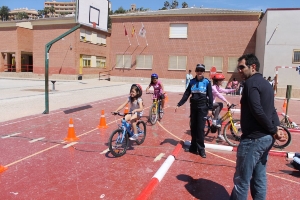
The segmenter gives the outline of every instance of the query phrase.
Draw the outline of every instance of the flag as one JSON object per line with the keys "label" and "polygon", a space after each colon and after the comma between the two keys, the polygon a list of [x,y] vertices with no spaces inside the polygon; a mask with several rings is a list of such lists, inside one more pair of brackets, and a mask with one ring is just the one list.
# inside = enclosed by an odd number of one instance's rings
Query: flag
{"label": "flag", "polygon": [[132,34],[132,38],[135,33],[134,25],[131,26],[133,26],[131,36]]}
{"label": "flag", "polygon": [[139,32],[139,34],[141,37],[145,37],[146,35],[145,36],[146,32],[145,28],[142,22],[142,26]]}
{"label": "flag", "polygon": [[127,36],[127,31],[125,25],[124,26],[125,32],[125,36]]}

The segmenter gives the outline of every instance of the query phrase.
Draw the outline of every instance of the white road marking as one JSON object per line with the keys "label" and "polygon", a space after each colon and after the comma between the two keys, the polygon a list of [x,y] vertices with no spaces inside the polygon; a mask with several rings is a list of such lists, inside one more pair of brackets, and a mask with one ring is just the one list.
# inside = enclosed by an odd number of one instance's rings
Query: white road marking
{"label": "white road marking", "polygon": [[164,153],[160,153],[154,160],[153,162],[157,162],[157,161],[161,160],[161,158],[166,154]]}
{"label": "white road marking", "polygon": [[78,143],[79,142],[72,142],[64,146],[63,147],[63,148],[67,148],[74,145]]}
{"label": "white road marking", "polygon": [[1,137],[1,138],[6,139],[4,138],[9,138],[9,137],[21,134],[22,133],[16,133],[9,135]]}
{"label": "white road marking", "polygon": [[104,154],[108,152],[109,152],[109,148],[105,150],[100,153],[100,154]]}
{"label": "white road marking", "polygon": [[44,139],[46,137],[42,137],[40,138],[34,139],[28,142],[31,143],[36,142]]}

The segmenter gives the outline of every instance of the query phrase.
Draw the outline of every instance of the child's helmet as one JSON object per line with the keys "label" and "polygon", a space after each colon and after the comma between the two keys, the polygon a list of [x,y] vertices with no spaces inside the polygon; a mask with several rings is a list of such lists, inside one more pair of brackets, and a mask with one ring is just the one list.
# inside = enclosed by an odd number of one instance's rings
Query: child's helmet
{"label": "child's helmet", "polygon": [[139,91],[139,95],[138,93],[137,97],[141,97],[142,95],[142,89],[141,85],[137,84],[132,84],[131,88],[131,90],[133,86],[137,87]]}
{"label": "child's helmet", "polygon": [[158,75],[155,73],[154,72],[151,76],[151,80],[153,78],[158,79]]}
{"label": "child's helmet", "polygon": [[211,78],[214,80],[224,80],[225,78],[226,77],[222,74],[216,74]]}

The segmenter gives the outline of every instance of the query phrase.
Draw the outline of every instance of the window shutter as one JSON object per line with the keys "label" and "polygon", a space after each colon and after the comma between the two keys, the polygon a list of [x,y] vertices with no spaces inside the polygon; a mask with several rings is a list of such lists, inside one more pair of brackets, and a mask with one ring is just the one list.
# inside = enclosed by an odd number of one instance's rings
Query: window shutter
{"label": "window shutter", "polygon": [[187,24],[170,24],[170,29],[169,38],[187,38]]}

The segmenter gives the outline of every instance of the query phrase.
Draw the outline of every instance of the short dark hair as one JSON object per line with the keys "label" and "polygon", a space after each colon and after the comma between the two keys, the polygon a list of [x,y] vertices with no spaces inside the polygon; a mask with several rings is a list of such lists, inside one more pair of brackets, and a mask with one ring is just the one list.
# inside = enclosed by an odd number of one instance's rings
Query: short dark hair
{"label": "short dark hair", "polygon": [[258,72],[260,68],[260,64],[258,58],[253,54],[245,54],[239,58],[238,61],[239,62],[244,59],[245,59],[247,67],[248,66],[254,64],[256,65],[256,71]]}
{"label": "short dark hair", "polygon": [[191,72],[191,70],[188,71]]}

